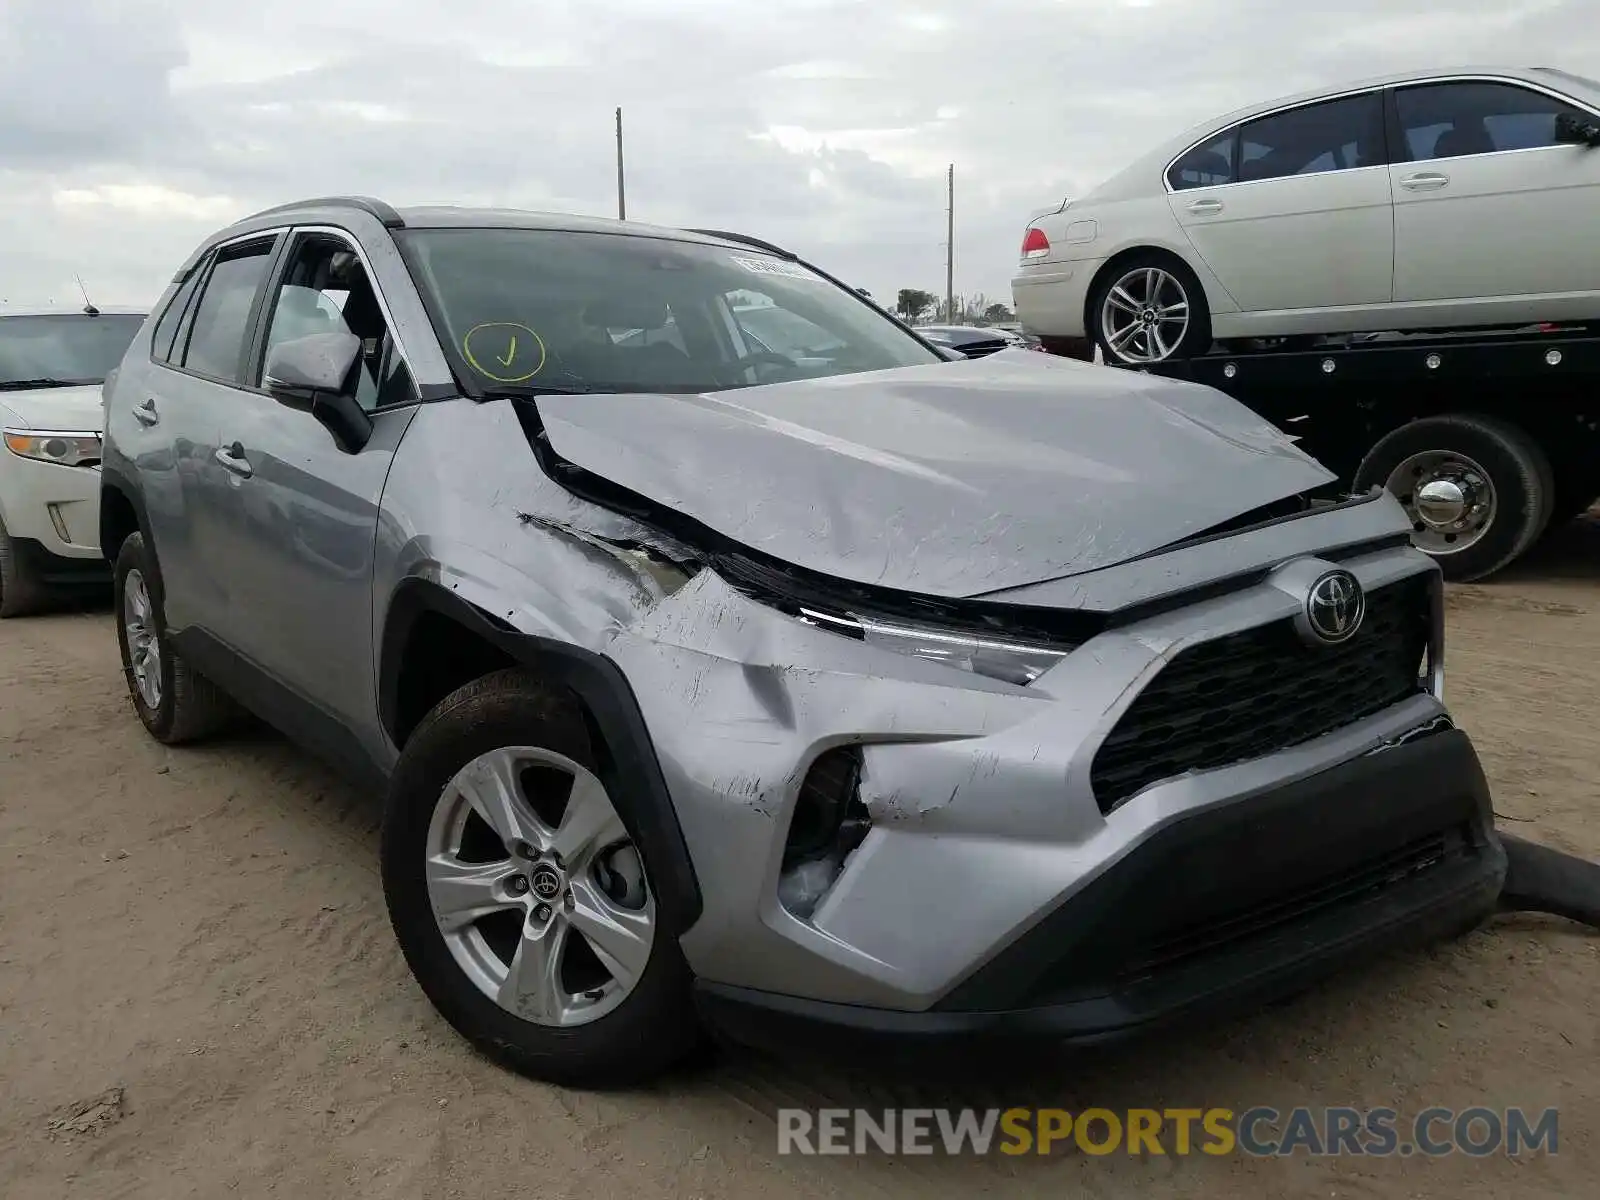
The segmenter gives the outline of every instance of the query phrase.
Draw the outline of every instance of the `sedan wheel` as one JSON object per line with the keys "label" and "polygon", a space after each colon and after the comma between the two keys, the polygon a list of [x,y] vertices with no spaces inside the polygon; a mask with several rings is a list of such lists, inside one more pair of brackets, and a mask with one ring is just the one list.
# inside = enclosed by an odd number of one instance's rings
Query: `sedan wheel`
{"label": "sedan wheel", "polygon": [[1092,335],[1109,363],[1138,366],[1192,357],[1208,349],[1211,339],[1209,313],[1198,282],[1182,264],[1163,255],[1152,254],[1127,261],[1119,272],[1098,286],[1091,310]]}

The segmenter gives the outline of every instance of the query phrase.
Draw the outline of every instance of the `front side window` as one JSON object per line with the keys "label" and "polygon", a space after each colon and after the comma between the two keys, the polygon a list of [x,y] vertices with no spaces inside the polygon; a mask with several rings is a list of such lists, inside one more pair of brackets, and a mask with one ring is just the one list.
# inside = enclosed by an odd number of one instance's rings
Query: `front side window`
{"label": "front side window", "polygon": [[226,382],[238,382],[252,308],[268,267],[273,244],[270,240],[220,253],[198,302],[184,346],[174,348],[172,362],[189,370]]}
{"label": "front side window", "polygon": [[173,348],[177,343],[179,327],[186,327],[185,316],[191,312],[193,296],[206,272],[207,260],[201,260],[190,272],[178,289],[156,323],[152,336],[151,354],[155,359],[165,362],[172,361]]}
{"label": "front side window", "polygon": [[1239,131],[1238,176],[1241,182],[1275,179],[1294,175],[1357,169],[1385,163],[1382,94],[1374,92],[1295,108],[1245,123]]}
{"label": "front side window", "polygon": [[133,315],[50,314],[0,317],[0,391],[102,384],[109,373],[116,368],[143,324],[144,317]]}
{"label": "front side window", "polygon": [[1403,155],[1414,162],[1561,145],[1556,136],[1557,118],[1566,114],[1593,121],[1569,103],[1538,91],[1509,84],[1486,82],[1464,82],[1413,86],[1395,92]]}
{"label": "front side window", "polygon": [[530,229],[455,228],[402,230],[396,237],[436,322],[436,331],[468,383],[482,392],[512,388],[614,392],[709,392],[763,383],[936,363],[943,360],[872,305],[804,266],[758,250],[629,235]]}
{"label": "front side window", "polygon": [[305,234],[297,242],[269,305],[268,328],[261,361],[256,364],[252,381],[258,384],[273,348],[283,342],[318,333],[347,332],[361,340],[361,353],[355,380],[355,399],[366,410],[416,399],[412,378],[397,350],[372,283],[358,255],[344,239],[330,234]]}
{"label": "front side window", "polygon": [[1173,189],[1178,191],[1202,187],[1214,187],[1234,182],[1234,162],[1235,142],[1234,131],[1229,132],[1189,151],[1173,164],[1168,174],[1168,180]]}

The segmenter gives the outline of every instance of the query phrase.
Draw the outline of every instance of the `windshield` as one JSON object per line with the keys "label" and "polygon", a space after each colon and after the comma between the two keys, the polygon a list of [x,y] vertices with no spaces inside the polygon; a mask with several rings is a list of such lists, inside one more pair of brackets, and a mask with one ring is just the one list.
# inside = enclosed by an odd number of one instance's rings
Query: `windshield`
{"label": "windshield", "polygon": [[102,384],[107,374],[117,366],[144,321],[139,315],[54,314],[50,315],[0,316],[0,389]]}
{"label": "windshield", "polygon": [[699,392],[940,362],[939,357],[859,296],[798,264],[758,251],[630,235],[546,230],[471,228],[407,230],[398,235],[417,281],[429,297],[439,335],[461,365],[465,379],[482,391],[516,388],[610,392]]}

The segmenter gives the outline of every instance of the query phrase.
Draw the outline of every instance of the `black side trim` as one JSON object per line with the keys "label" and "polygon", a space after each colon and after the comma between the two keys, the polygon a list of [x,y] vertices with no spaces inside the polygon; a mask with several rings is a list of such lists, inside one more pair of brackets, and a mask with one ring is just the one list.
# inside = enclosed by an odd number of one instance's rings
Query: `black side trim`
{"label": "black side trim", "polygon": [[298,691],[290,687],[201,628],[193,626],[171,634],[178,653],[198,671],[251,712],[364,789],[381,796],[387,788],[387,772],[373,759],[357,737],[337,718]]}
{"label": "black side trim", "polygon": [[134,511],[138,531],[143,534],[147,545],[154,555],[156,550],[148,514],[141,491],[131,479],[120,471],[102,464],[101,473],[101,500],[100,523],[101,553],[109,565],[114,568],[114,558],[120,549],[120,545],[107,546],[105,542],[107,506],[103,500],[107,491],[114,491],[127,501]]}
{"label": "black side trim", "polygon": [[697,878],[644,720],[625,674],[608,658],[564,643],[518,632],[440,585],[415,578],[402,583],[392,597],[380,647],[379,708],[386,729],[395,728],[402,653],[416,620],[429,611],[447,617],[512,658],[577,695],[591,713],[609,752],[599,771],[625,820],[659,858],[655,881],[661,909],[673,929],[684,932],[699,918],[703,905]]}

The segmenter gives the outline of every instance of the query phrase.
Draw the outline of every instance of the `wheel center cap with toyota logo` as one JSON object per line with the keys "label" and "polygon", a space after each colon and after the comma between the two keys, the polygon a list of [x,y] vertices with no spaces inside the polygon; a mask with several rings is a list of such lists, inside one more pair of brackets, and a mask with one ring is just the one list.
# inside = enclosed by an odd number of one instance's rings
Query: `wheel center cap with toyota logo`
{"label": "wheel center cap with toyota logo", "polygon": [[1326,644],[1339,644],[1354,636],[1362,624],[1366,603],[1364,592],[1359,581],[1351,572],[1340,569],[1324,573],[1311,584],[1306,597],[1304,609],[1307,627],[1313,636]]}
{"label": "wheel center cap with toyota logo", "polygon": [[532,894],[539,900],[547,902],[552,901],[560,895],[563,889],[563,881],[560,873],[550,866],[542,865],[531,872],[529,881]]}

